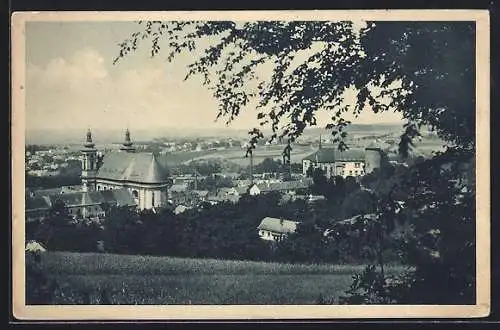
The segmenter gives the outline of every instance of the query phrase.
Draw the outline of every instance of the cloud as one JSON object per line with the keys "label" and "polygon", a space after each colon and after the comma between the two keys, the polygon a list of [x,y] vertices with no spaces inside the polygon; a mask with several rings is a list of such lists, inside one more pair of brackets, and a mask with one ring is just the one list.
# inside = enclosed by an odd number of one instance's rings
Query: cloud
{"label": "cloud", "polygon": [[61,88],[61,86],[66,86],[72,88],[78,88],[89,84],[100,83],[108,77],[108,73],[104,64],[104,59],[95,49],[85,48],[74,53],[69,59],[57,58],[49,62],[45,68],[39,68],[33,65],[29,67],[28,73],[32,78],[39,79],[37,82],[43,84],[43,88]]}
{"label": "cloud", "polygon": [[196,81],[183,82],[179,70],[167,75],[166,64],[160,61],[151,61],[132,69],[112,68],[96,49],[85,48],[75,52],[66,58],[55,58],[43,67],[27,64],[27,128],[79,128],[89,126],[107,128],[122,128],[126,126],[141,128],[164,126],[193,126],[207,121],[209,126],[215,117],[216,104],[209,92]]}

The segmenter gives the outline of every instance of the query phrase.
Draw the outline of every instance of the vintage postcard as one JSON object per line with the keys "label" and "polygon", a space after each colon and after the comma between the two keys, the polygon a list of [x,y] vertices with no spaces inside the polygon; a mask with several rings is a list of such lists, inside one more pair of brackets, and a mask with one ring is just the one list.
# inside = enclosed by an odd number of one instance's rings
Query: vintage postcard
{"label": "vintage postcard", "polygon": [[17,12],[12,15],[12,230],[13,314],[19,320],[210,320],[380,318],[475,318],[488,316],[490,309],[489,13],[481,10],[401,10],[311,11],[77,12]]}

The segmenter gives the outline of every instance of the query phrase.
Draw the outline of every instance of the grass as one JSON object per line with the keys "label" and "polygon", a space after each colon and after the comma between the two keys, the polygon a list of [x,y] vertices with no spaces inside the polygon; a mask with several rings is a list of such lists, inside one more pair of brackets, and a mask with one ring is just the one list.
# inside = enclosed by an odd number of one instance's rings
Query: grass
{"label": "grass", "polygon": [[[363,265],[306,265],[206,259],[186,259],[182,258],[58,252],[45,252],[42,258],[42,268],[61,285],[54,300],[54,304],[73,304],[84,303],[83,296],[87,292],[87,303],[96,304],[101,300],[100,295],[104,290],[112,304],[288,304],[315,304],[320,296],[337,299],[351,284],[353,274],[363,269]],[[401,266],[389,267],[389,271],[401,271]]]}
{"label": "grass", "polygon": [[[215,158],[222,158],[241,165],[249,165],[249,159],[245,157],[245,149],[237,148],[230,148],[230,149],[215,151],[209,151],[204,154],[191,158],[191,160],[197,160]],[[284,146],[259,146],[254,153],[253,161],[255,165],[261,162],[266,158],[281,159],[284,148]],[[291,157],[293,162],[301,163],[302,159],[315,151],[309,147],[295,147],[292,151]]]}

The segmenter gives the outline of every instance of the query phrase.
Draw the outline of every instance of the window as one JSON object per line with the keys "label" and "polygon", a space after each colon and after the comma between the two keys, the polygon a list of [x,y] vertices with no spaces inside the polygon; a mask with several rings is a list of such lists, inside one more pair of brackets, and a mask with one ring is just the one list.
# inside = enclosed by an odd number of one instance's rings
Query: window
{"label": "window", "polygon": [[360,167],[360,163],[355,163],[355,168],[359,168]]}
{"label": "window", "polygon": [[349,175],[352,176],[352,172],[354,171],[350,170],[349,171]]}

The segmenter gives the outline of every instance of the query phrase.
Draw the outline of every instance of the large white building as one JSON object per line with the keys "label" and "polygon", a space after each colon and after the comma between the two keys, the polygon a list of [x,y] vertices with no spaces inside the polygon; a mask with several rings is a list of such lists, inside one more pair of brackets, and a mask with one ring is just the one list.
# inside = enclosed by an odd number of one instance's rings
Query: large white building
{"label": "large white building", "polygon": [[383,156],[383,151],[378,148],[350,149],[341,152],[336,148],[323,148],[320,143],[319,149],[302,160],[303,174],[306,175],[309,168],[321,168],[327,178],[338,176],[344,177],[345,178],[349,176],[358,177],[372,172],[376,168],[380,168]]}
{"label": "large white building", "polygon": [[92,140],[90,129],[87,133],[87,138],[82,151],[82,183],[84,191],[101,191],[127,188],[132,194],[139,209],[151,209],[166,205],[168,189],[171,183],[168,173],[165,167],[161,165],[157,157],[153,153],[136,152],[130,137],[130,132],[126,130],[125,137],[125,141],[118,152],[111,152],[99,157],[98,152]]}

